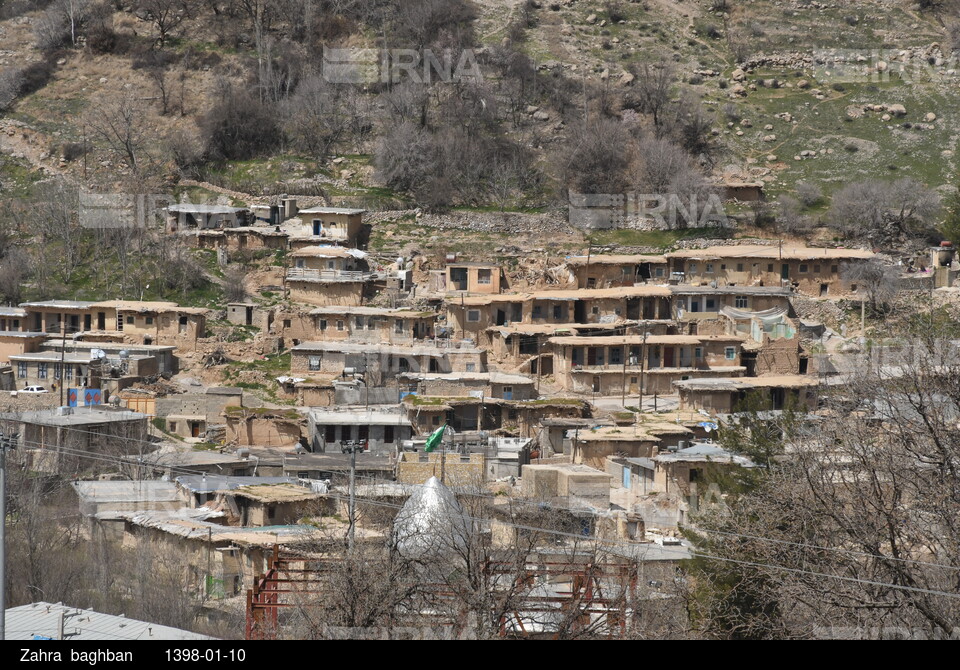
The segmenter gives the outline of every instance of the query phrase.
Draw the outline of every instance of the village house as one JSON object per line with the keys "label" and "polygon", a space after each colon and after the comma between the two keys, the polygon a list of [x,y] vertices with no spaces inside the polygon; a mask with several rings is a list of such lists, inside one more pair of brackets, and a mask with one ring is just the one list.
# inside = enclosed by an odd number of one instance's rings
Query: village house
{"label": "village house", "polygon": [[681,423],[673,422],[657,417],[651,418],[643,417],[640,423],[621,426],[602,426],[576,432],[573,442],[572,462],[584,464],[600,470],[604,470],[607,456],[621,456],[650,458],[662,451],[666,450],[694,437],[694,430]]}
{"label": "village house", "polygon": [[[403,308],[383,308],[352,305],[318,307],[308,313],[313,319],[311,332],[303,339],[311,339],[317,341],[343,341],[394,344],[405,344],[420,340],[426,340],[434,337],[434,325],[439,315],[435,312]],[[280,330],[277,334],[287,337],[285,330]]]}
{"label": "village house", "polygon": [[0,306],[0,331],[5,332],[14,332],[24,330],[27,316],[27,311],[20,307],[4,306]]}
{"label": "village house", "polygon": [[439,292],[477,294],[499,294],[501,290],[503,273],[502,269],[497,265],[467,262],[451,262],[446,265],[443,286]]}
{"label": "village house", "polygon": [[242,446],[270,446],[293,447],[299,443],[303,434],[302,426],[304,422],[303,416],[294,408],[251,408],[235,406],[227,406],[223,413],[223,421],[226,426],[226,443]]}
{"label": "village house", "polygon": [[554,374],[561,388],[579,393],[593,393],[599,395],[673,393],[672,381],[715,376],[734,376],[745,371],[740,359],[744,337],[737,335],[715,335],[701,336],[679,335],[658,335],[644,336],[632,335],[609,337],[555,337],[550,340],[555,361]]}
{"label": "village house", "polygon": [[173,479],[182,474],[189,473],[205,473],[209,475],[240,476],[255,475],[259,464],[256,459],[251,459],[249,454],[239,450],[235,453],[222,453],[218,451],[185,449],[171,444],[166,444],[155,450],[136,455],[120,457],[122,468],[131,478],[160,478]]}
{"label": "village house", "polygon": [[671,319],[671,291],[669,286],[644,285],[602,289],[556,290],[517,294],[505,294],[493,296],[464,296],[446,299],[447,326],[459,337],[472,339],[482,346],[488,347],[492,343],[487,330],[494,327],[519,324],[556,324],[560,325],[587,324],[609,325],[621,320],[646,321]]}
{"label": "village house", "polygon": [[359,250],[332,246],[311,246],[292,252],[289,256],[294,265],[286,270],[284,283],[291,300],[318,306],[335,305],[359,305],[376,292],[374,282],[385,279],[380,273],[370,271],[366,260],[367,254]]}
{"label": "village house", "polygon": [[740,311],[763,312],[770,310],[783,310],[786,314],[792,311],[790,299],[793,294],[791,287],[771,286],[717,286],[680,284],[671,287],[673,298],[673,318],[682,321],[697,321],[705,319],[716,319],[725,308],[735,309]]}
{"label": "village house", "polygon": [[168,232],[173,233],[195,229],[222,229],[248,225],[253,222],[253,216],[249,209],[245,208],[220,205],[182,203],[168,206],[166,210],[166,226]]}
{"label": "village house", "polygon": [[130,354],[113,357],[108,356],[96,357],[85,351],[77,352],[38,351],[10,356],[10,361],[17,388],[22,389],[29,386],[42,386],[53,391],[61,385],[68,389],[66,401],[72,406],[84,403],[82,396],[90,389],[104,390],[104,396],[117,392],[144,377],[158,374],[157,359],[152,356]]}
{"label": "village house", "polygon": [[320,496],[309,489],[297,484],[295,479],[288,477],[240,477],[188,475],[176,478],[176,484],[181,492],[181,496],[190,508],[207,507],[222,510],[225,514],[222,523],[227,526],[254,527],[291,524],[306,516],[316,514],[320,507]]}
{"label": "village house", "polygon": [[330,409],[314,409],[307,412],[307,429],[310,450],[316,453],[339,453],[345,444],[358,444],[363,446],[365,451],[377,454],[385,454],[397,452],[402,441],[410,438],[412,434],[411,424],[404,412],[380,409],[370,410],[360,407],[338,407]]}
{"label": "village house", "polygon": [[156,372],[151,374],[175,374],[179,369],[179,360],[176,355],[177,348],[172,345],[142,344],[99,341],[86,341],[78,339],[68,338],[64,340],[55,336],[49,338],[40,345],[40,352],[55,352],[59,355],[62,350],[66,352],[66,356],[85,357],[88,361],[101,357],[99,352],[103,352],[103,358],[109,361],[116,361],[122,358],[149,357],[156,359]]}
{"label": "village house", "polygon": [[254,326],[265,332],[268,332],[273,322],[274,312],[273,308],[265,308],[253,302],[232,302],[227,304],[227,320],[236,325],[241,325]]}
{"label": "village house", "polygon": [[241,406],[243,390],[239,388],[219,387],[210,387],[201,393],[192,393],[172,394],[162,397],[155,398],[151,414],[164,421],[167,433],[183,438],[202,438],[208,429],[224,423],[223,414],[228,406]]}
{"label": "village house", "polygon": [[668,262],[665,256],[645,255],[624,255],[603,254],[599,255],[573,256],[567,258],[565,264],[572,276],[572,281],[576,287],[589,289],[631,286],[648,282],[666,283],[669,278]]}
{"label": "village house", "polygon": [[548,398],[529,400],[511,400],[496,398],[455,396],[451,397],[406,395],[403,400],[408,416],[418,435],[428,435],[445,423],[458,432],[471,431],[502,431],[506,434],[519,437],[535,437],[543,419],[574,418],[589,416],[589,406],[584,401],[570,398]]}
{"label": "village house", "polygon": [[122,342],[149,345],[171,345],[181,348],[193,348],[198,338],[204,337],[206,329],[206,320],[211,310],[204,308],[183,307],[171,302],[123,301],[105,301],[91,304],[90,311],[96,318],[92,328],[84,329],[89,331],[87,339],[95,339],[99,334]]}
{"label": "village house", "polygon": [[433,373],[419,372],[417,373],[404,373],[397,376],[402,386],[406,384],[407,392],[422,396],[453,397],[474,397],[497,398],[508,400],[528,400],[537,398],[535,379],[522,375],[493,372],[477,372]]}
{"label": "village house", "polygon": [[758,377],[712,378],[694,378],[673,382],[680,397],[680,409],[685,410],[703,410],[712,414],[722,414],[736,412],[750,394],[755,394],[770,410],[781,410],[787,407],[792,407],[799,410],[816,408],[818,380],[816,377],[805,375],[771,375]]}
{"label": "village house", "polygon": [[448,342],[449,346],[438,346],[434,344],[415,344],[411,346],[386,345],[346,342],[304,342],[291,348],[291,375],[308,377],[317,373],[329,376],[341,376],[349,369],[349,374],[361,374],[370,386],[375,386],[384,383],[402,373],[415,372],[478,372],[486,370],[486,356],[484,351],[466,343]]}
{"label": "village house", "polygon": [[[302,229],[298,235],[291,236],[291,243],[298,239],[311,244],[336,244],[348,247],[359,246],[362,240],[363,222],[364,209],[325,207],[316,207],[301,210],[296,214],[302,220]],[[299,243],[296,248],[300,247]]]}
{"label": "village house", "polygon": [[103,471],[103,460],[119,459],[122,455],[137,454],[147,450],[147,416],[135,412],[104,406],[77,406],[23,413],[20,420],[21,424],[20,436],[21,446],[29,456],[32,470],[67,475],[78,474],[90,470]]}
{"label": "village house", "polygon": [[48,335],[44,333],[16,331],[0,331],[0,363],[10,363],[10,356],[27,354],[35,352],[39,350],[43,342],[47,339]]}
{"label": "village house", "polygon": [[51,300],[47,301],[21,303],[19,306],[27,312],[23,325],[34,332],[64,334],[64,324],[66,324],[66,335],[94,329],[90,308],[94,303],[86,301]]}
{"label": "village house", "polygon": [[397,466],[397,481],[402,484],[421,485],[427,482],[430,478],[443,476],[446,484],[453,487],[478,487],[486,480],[486,462],[485,455],[481,453],[464,454],[432,452],[404,452],[399,455]]}
{"label": "village house", "polygon": [[819,248],[790,245],[733,245],[675,251],[665,255],[671,263],[672,274],[683,277],[683,283],[722,286],[790,286],[804,295],[816,297],[833,297],[846,295],[857,292],[857,285],[843,279],[843,270],[847,264],[864,262],[874,257],[873,252],[856,249]]}
{"label": "village house", "polygon": [[72,485],[79,499],[79,511],[83,516],[94,517],[101,512],[108,511],[173,510],[181,508],[183,504],[176,482],[153,480],[94,480],[90,481],[74,481]]}

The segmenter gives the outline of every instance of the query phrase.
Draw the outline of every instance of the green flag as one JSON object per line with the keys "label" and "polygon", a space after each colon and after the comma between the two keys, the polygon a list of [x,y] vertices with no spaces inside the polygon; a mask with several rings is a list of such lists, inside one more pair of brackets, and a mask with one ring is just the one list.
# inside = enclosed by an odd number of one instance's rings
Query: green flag
{"label": "green flag", "polygon": [[441,443],[446,426],[444,425],[439,428],[430,435],[426,441],[424,451],[428,453],[434,451],[439,444]]}

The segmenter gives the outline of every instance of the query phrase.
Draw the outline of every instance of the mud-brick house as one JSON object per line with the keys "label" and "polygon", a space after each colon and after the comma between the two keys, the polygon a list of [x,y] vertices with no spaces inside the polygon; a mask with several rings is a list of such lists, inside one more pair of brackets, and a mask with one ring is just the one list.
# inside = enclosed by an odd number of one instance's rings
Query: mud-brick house
{"label": "mud-brick house", "polygon": [[500,294],[503,283],[503,271],[499,266],[484,263],[464,262],[452,262],[447,264],[445,269],[443,290],[448,293],[487,294]]}
{"label": "mud-brick house", "polygon": [[402,308],[393,309],[352,305],[317,307],[308,313],[313,317],[313,332],[310,338],[317,341],[342,341],[399,344],[405,344],[432,338],[434,334],[434,325],[438,316],[436,312]]}
{"label": "mud-brick house", "polygon": [[738,411],[742,403],[751,395],[759,396],[761,402],[773,410],[780,410],[789,407],[799,410],[815,408],[817,402],[818,378],[806,375],[767,375],[758,377],[714,378],[691,379],[673,382],[680,397],[680,409],[685,410],[702,410],[714,414],[724,414]]}
{"label": "mud-brick house", "polygon": [[304,238],[312,244],[337,244],[345,246],[356,246],[362,242],[363,221],[364,209],[326,207],[300,209],[297,215],[302,220],[302,229],[295,238]]}
{"label": "mud-brick house", "polygon": [[226,443],[244,446],[284,446],[293,447],[298,444],[303,433],[304,417],[293,408],[282,409],[256,408],[229,406],[224,409],[223,418],[226,428]]}
{"label": "mud-brick house", "polygon": [[344,342],[304,342],[291,348],[291,375],[302,377],[321,375],[340,376],[348,369],[354,374],[361,374],[371,387],[394,379],[400,373],[419,372],[449,373],[454,372],[478,372],[486,370],[486,354],[484,350],[465,343],[450,342],[450,346],[438,346],[427,344],[407,346]]}
{"label": "mud-brick house", "polygon": [[658,453],[694,437],[694,430],[680,423],[654,419],[635,424],[620,426],[603,426],[577,431],[572,442],[574,463],[581,463],[601,470],[605,468],[606,457],[615,455],[650,458]]}
{"label": "mud-brick house", "polygon": [[310,246],[291,253],[290,258],[293,265],[287,269],[284,281],[291,301],[320,306],[333,305],[359,305],[376,293],[377,281],[385,280],[385,276],[370,270],[366,260],[367,254],[361,250],[330,246]]}
{"label": "mud-brick house", "polygon": [[605,337],[555,337],[550,340],[554,358],[554,375],[561,388],[578,393],[592,393],[600,395],[637,394],[669,394],[673,393],[672,382],[680,380],[716,376],[728,377],[743,374],[745,370],[741,362],[741,350],[745,337],[737,335],[652,335],[648,337],[633,335]]}
{"label": "mud-brick house", "polygon": [[653,255],[636,255],[593,254],[589,255],[567,257],[565,264],[577,287],[590,289],[629,286],[648,282],[665,283],[669,277],[668,262],[665,256]]}
{"label": "mud-brick house", "polygon": [[253,223],[253,216],[249,209],[245,208],[220,205],[183,203],[167,206],[166,211],[166,224],[168,232],[174,233],[183,231],[232,228]]}
{"label": "mud-brick house", "polygon": [[195,346],[197,339],[205,335],[207,318],[211,310],[204,308],[183,307],[171,302],[123,301],[106,301],[90,304],[90,313],[94,318],[89,339],[96,339],[98,332],[108,337],[112,335],[126,343],[168,345],[191,349]]}
{"label": "mud-brick house", "polygon": [[683,277],[683,283],[723,286],[792,286],[796,291],[808,296],[829,297],[848,295],[857,291],[857,285],[844,279],[844,266],[866,262],[875,256],[872,252],[858,249],[809,247],[793,245],[731,245],[677,251],[666,254],[670,262],[672,275]]}

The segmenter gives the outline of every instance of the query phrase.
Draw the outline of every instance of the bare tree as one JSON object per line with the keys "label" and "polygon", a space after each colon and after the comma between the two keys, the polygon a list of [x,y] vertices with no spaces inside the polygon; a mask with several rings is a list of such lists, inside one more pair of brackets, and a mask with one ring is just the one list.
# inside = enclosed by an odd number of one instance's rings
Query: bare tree
{"label": "bare tree", "polygon": [[896,296],[899,290],[899,271],[897,267],[886,264],[876,259],[871,259],[866,261],[845,263],[841,268],[841,275],[844,281],[857,284],[858,290],[862,290],[868,300],[871,311],[876,314],[888,306]]}
{"label": "bare tree", "polygon": [[907,236],[917,235],[920,226],[927,224],[940,209],[940,200],[936,193],[913,179],[908,178],[889,183],[874,181],[857,182],[844,187],[834,195],[830,215],[836,226],[850,237],[869,239],[881,244],[897,243]]}
{"label": "bare tree", "polygon": [[634,83],[640,106],[640,111],[651,116],[658,135],[661,130],[663,113],[669,104],[671,91],[676,79],[676,70],[672,62],[664,58],[655,63],[643,62],[630,68],[635,77]]}
{"label": "bare tree", "polygon": [[182,0],[137,0],[135,8],[141,19],[151,22],[157,30],[157,46],[164,46],[171,33],[189,18],[189,3]]}
{"label": "bare tree", "polygon": [[824,410],[813,423],[800,422],[798,430],[779,439],[779,457],[758,474],[752,485],[728,496],[729,509],[717,508],[697,519],[703,557],[698,560],[692,583],[698,591],[696,619],[708,634],[721,637],[952,637],[960,625],[960,600],[956,577],[960,569],[960,487],[957,469],[960,459],[953,435],[960,412],[960,400],[955,381],[960,363],[956,343],[929,332],[904,347],[873,352],[870,360],[860,360],[846,384],[820,396]]}

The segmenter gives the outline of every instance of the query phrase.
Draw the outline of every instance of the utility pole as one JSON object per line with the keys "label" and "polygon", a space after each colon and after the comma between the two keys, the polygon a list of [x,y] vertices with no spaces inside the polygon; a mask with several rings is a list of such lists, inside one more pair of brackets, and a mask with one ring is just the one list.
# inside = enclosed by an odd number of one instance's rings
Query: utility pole
{"label": "utility pole", "polygon": [[19,437],[16,433],[10,436],[0,435],[0,641],[5,640],[6,580],[6,552],[5,540],[6,518],[6,453],[9,448],[13,448]]}
{"label": "utility pole", "polygon": [[[64,383],[66,378],[64,365],[65,361],[65,347],[66,325],[66,316],[65,314],[61,324],[62,328],[61,349],[59,384],[59,406],[63,407],[64,401]],[[55,383],[58,376],[55,375]]]}
{"label": "utility pole", "polygon": [[[623,364],[622,373],[622,388],[621,403],[626,410],[625,400],[626,390],[626,376],[627,360],[629,356],[629,346],[626,342],[626,338],[624,338],[624,345],[622,351]],[[639,414],[639,407],[638,412]]]}
{"label": "utility pole", "polygon": [[645,365],[647,354],[647,338],[650,334],[649,331],[644,331],[641,355],[641,367],[639,383],[638,406],[638,413],[642,413],[642,403],[644,390],[645,372]]}
{"label": "utility pole", "polygon": [[354,549],[355,539],[356,515],[356,452],[363,447],[359,442],[343,446],[341,451],[348,451],[351,455],[349,490],[349,500],[348,513],[349,517],[348,538],[348,550],[352,553]]}

